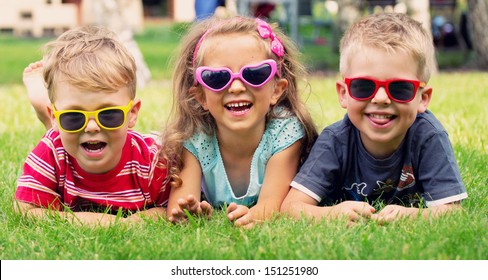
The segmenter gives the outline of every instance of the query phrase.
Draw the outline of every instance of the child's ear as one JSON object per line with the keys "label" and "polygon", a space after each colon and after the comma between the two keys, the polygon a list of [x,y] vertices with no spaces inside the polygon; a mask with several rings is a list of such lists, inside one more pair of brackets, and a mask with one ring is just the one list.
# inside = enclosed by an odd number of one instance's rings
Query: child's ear
{"label": "child's ear", "polygon": [[207,104],[206,100],[205,95],[201,87],[193,86],[189,88],[189,94],[190,96],[194,96],[195,100],[201,105],[204,110],[208,110],[207,108]]}
{"label": "child's ear", "polygon": [[53,113],[52,107],[51,106],[47,106],[47,111],[49,116],[51,120],[52,127],[55,131],[59,132],[58,123],[57,123]]}
{"label": "child's ear", "polygon": [[342,81],[337,81],[336,84],[336,91],[338,95],[340,106],[345,109],[347,108],[347,97],[348,99],[347,92],[347,85]]}
{"label": "child's ear", "polygon": [[139,110],[140,110],[141,106],[141,100],[137,98],[133,101],[132,107],[129,112],[127,117],[128,119],[128,126],[129,128],[133,128],[136,124]]}
{"label": "child's ear", "polygon": [[426,111],[431,99],[432,91],[432,87],[426,87],[421,90],[421,97],[420,102],[418,108],[418,113],[423,113]]}
{"label": "child's ear", "polygon": [[276,81],[273,93],[271,97],[271,105],[275,105],[278,102],[282,95],[288,87],[288,80],[281,78]]}

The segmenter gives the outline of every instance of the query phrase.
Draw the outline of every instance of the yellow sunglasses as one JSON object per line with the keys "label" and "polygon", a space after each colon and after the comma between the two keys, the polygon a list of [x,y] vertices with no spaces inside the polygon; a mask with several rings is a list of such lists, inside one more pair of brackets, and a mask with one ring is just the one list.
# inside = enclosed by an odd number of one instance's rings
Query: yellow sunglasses
{"label": "yellow sunglasses", "polygon": [[63,110],[57,111],[53,103],[52,108],[54,116],[61,130],[70,133],[75,133],[81,131],[86,128],[90,117],[94,117],[97,124],[102,128],[108,130],[117,130],[125,124],[128,113],[132,107],[133,99],[125,106],[117,106],[104,108],[94,111],[72,110]]}

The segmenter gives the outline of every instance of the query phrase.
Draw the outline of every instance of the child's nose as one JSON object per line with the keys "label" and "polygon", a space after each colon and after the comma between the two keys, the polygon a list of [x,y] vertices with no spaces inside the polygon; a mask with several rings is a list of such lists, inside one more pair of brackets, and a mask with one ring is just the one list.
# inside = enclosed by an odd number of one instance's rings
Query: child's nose
{"label": "child's nose", "polygon": [[101,129],[95,119],[96,118],[90,117],[88,120],[87,127],[86,125],[85,132],[97,132],[101,130]]}
{"label": "child's nose", "polygon": [[391,102],[391,101],[387,93],[385,88],[382,85],[378,90],[374,96],[372,100],[373,103],[386,104],[390,104]]}
{"label": "child's nose", "polygon": [[234,94],[242,92],[246,90],[245,84],[238,78],[235,78],[231,83],[229,89],[228,88],[229,93],[234,93]]}

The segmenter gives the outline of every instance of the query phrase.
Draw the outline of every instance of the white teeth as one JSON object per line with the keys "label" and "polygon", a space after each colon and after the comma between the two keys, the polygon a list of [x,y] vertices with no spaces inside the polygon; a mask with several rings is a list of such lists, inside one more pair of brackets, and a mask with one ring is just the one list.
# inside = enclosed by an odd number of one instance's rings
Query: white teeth
{"label": "white teeth", "polygon": [[373,118],[382,119],[389,119],[393,116],[391,115],[383,115],[375,114],[371,114],[369,115]]}
{"label": "white teeth", "polygon": [[240,102],[236,103],[230,103],[225,105],[228,107],[234,107],[234,108],[246,106],[250,105],[250,103],[248,102]]}

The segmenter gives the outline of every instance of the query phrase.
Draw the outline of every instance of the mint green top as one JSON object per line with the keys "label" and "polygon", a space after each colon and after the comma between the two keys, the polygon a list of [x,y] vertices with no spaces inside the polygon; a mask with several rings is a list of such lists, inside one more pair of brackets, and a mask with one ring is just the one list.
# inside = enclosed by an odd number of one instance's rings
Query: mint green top
{"label": "mint green top", "polygon": [[249,185],[245,194],[239,197],[235,195],[229,182],[220,151],[216,134],[208,135],[202,132],[196,133],[184,143],[184,147],[196,157],[200,163],[203,174],[202,189],[209,203],[214,207],[219,207],[232,202],[250,207],[256,204],[264,178],[266,166],[270,158],[275,154],[287,148],[304,136],[304,130],[301,124],[296,117],[292,116],[284,118],[277,118],[270,120],[267,124],[262,138],[252,158],[251,165]]}

